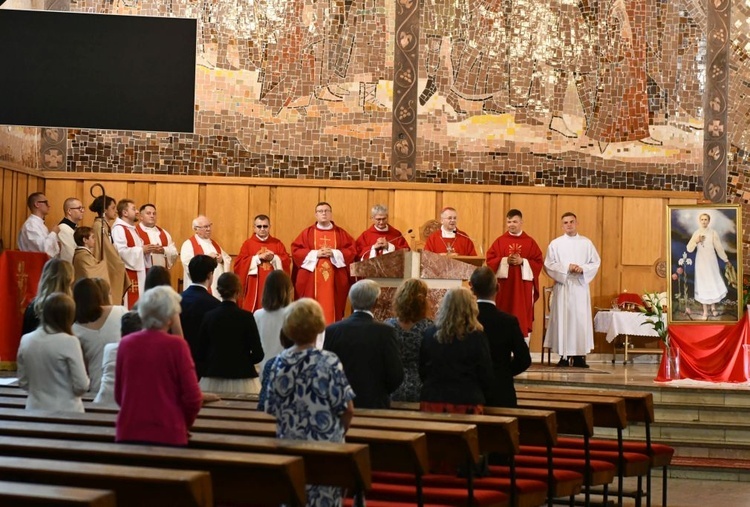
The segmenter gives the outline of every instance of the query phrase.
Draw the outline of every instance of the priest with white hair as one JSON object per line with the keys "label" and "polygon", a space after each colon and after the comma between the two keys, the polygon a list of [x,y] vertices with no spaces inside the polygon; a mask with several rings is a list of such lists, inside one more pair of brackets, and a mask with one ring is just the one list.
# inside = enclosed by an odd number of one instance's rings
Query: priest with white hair
{"label": "priest with white hair", "polygon": [[217,266],[215,270],[212,284],[210,288],[210,293],[219,300],[217,288],[218,279],[221,274],[231,271],[231,256],[223,249],[219,245],[216,241],[212,239],[212,222],[205,216],[202,215],[195,218],[192,223],[192,227],[195,234],[183,243],[180,252],[180,256],[183,267],[184,288],[188,286],[193,282],[190,278],[188,267],[190,260],[196,255],[206,255],[215,258],[217,262]]}

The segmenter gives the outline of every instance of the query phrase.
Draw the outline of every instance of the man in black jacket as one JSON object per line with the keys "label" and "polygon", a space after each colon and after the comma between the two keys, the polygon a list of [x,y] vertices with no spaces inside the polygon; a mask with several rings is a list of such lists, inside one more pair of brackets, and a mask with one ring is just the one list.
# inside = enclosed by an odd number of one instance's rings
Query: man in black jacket
{"label": "man in black jacket", "polygon": [[196,364],[196,370],[200,371],[197,359],[199,333],[204,316],[207,312],[216,308],[220,305],[220,301],[209,293],[209,289],[213,281],[214,271],[217,266],[217,261],[212,257],[205,255],[196,255],[190,261],[188,267],[190,278],[192,282],[182,293],[180,320],[184,336],[189,345],[193,359]]}
{"label": "man in black jacket", "polygon": [[470,281],[471,288],[477,299],[479,310],[478,320],[482,325],[489,342],[491,358],[494,372],[498,383],[487,402],[487,406],[517,407],[517,400],[514,386],[513,377],[525,371],[531,364],[530,352],[516,317],[498,310],[495,301],[495,297],[497,290],[497,278],[491,269],[485,266],[477,269],[471,276]]}
{"label": "man in black jacket", "polygon": [[325,335],[324,349],[335,353],[342,362],[347,378],[356,395],[354,402],[355,408],[388,408],[390,404],[390,394],[398,388],[403,380],[404,372],[394,329],[388,325],[375,321],[372,310],[381,291],[376,282],[369,280],[361,280],[352,286],[349,293],[353,314],[347,318],[326,328]]}

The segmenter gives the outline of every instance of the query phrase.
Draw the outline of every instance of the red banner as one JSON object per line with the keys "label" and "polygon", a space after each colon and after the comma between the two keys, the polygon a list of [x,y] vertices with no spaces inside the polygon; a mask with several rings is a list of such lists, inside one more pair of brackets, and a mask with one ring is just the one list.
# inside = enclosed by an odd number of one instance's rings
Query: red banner
{"label": "red banner", "polygon": [[24,312],[30,301],[35,297],[39,280],[44,265],[49,258],[46,254],[10,250],[0,253],[0,298],[0,369],[15,369],[16,356],[21,336],[23,317]]}

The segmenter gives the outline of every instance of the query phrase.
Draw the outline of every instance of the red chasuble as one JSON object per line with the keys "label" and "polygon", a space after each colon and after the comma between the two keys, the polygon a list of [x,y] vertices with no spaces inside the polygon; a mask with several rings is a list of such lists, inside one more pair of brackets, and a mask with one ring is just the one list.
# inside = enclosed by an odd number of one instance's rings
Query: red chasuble
{"label": "red chasuble", "polygon": [[[389,243],[393,244],[396,250],[405,249],[410,250],[408,243],[400,231],[390,226],[386,232],[378,231],[373,225],[362,233],[356,241],[357,260],[361,261],[370,258],[371,251],[372,247],[380,237],[384,237]],[[384,249],[376,250],[376,257],[388,251]]]}
{"label": "red chasuble", "polygon": [[[342,319],[346,303],[350,283],[349,272],[349,265],[355,260],[356,252],[354,239],[343,229],[335,225],[331,231],[322,231],[314,225],[304,229],[291,245],[293,265],[293,277],[296,298],[307,297],[316,299],[323,307],[327,325]],[[318,259],[314,273],[300,267],[310,251],[319,249],[325,246],[340,250],[343,255],[346,265],[343,269],[334,267],[329,258]]]}
{"label": "red chasuble", "polygon": [[457,230],[455,238],[441,238],[442,230],[438,229],[429,236],[425,244],[424,250],[439,254],[448,253],[452,253],[458,255],[473,256],[477,255],[473,242],[463,231]]}
{"label": "red chasuble", "polygon": [[522,279],[522,266],[509,265],[508,278],[498,278],[498,292],[496,296],[497,307],[501,310],[517,317],[522,332],[526,335],[532,331],[534,316],[534,304],[539,297],[539,285],[538,280],[543,264],[543,255],[535,240],[524,232],[515,237],[506,231],[503,235],[499,236],[487,251],[487,266],[494,271],[497,272],[503,258],[517,252],[529,262],[533,275],[533,281],[526,281]]}
{"label": "red chasuble", "polygon": [[255,235],[253,235],[244,242],[238,255],[235,259],[233,269],[240,279],[243,286],[243,295],[238,303],[240,307],[248,311],[253,312],[261,307],[263,290],[266,278],[275,269],[270,261],[261,261],[257,268],[257,274],[248,276],[253,256],[270,251],[281,261],[282,269],[288,273],[290,268],[291,260],[282,242],[274,237],[269,236],[266,241],[262,241]]}

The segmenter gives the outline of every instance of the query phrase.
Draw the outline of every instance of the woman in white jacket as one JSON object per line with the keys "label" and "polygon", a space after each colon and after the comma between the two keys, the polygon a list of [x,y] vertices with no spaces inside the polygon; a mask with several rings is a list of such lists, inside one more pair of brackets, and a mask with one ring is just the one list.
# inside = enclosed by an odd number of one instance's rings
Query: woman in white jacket
{"label": "woman in white jacket", "polygon": [[29,392],[25,409],[34,410],[84,412],[81,396],[88,391],[90,382],[85,367],[80,342],[72,333],[72,326],[75,316],[75,303],[70,296],[60,293],[52,293],[45,301],[41,316],[41,324],[36,330],[22,337],[17,356],[19,386]]}

